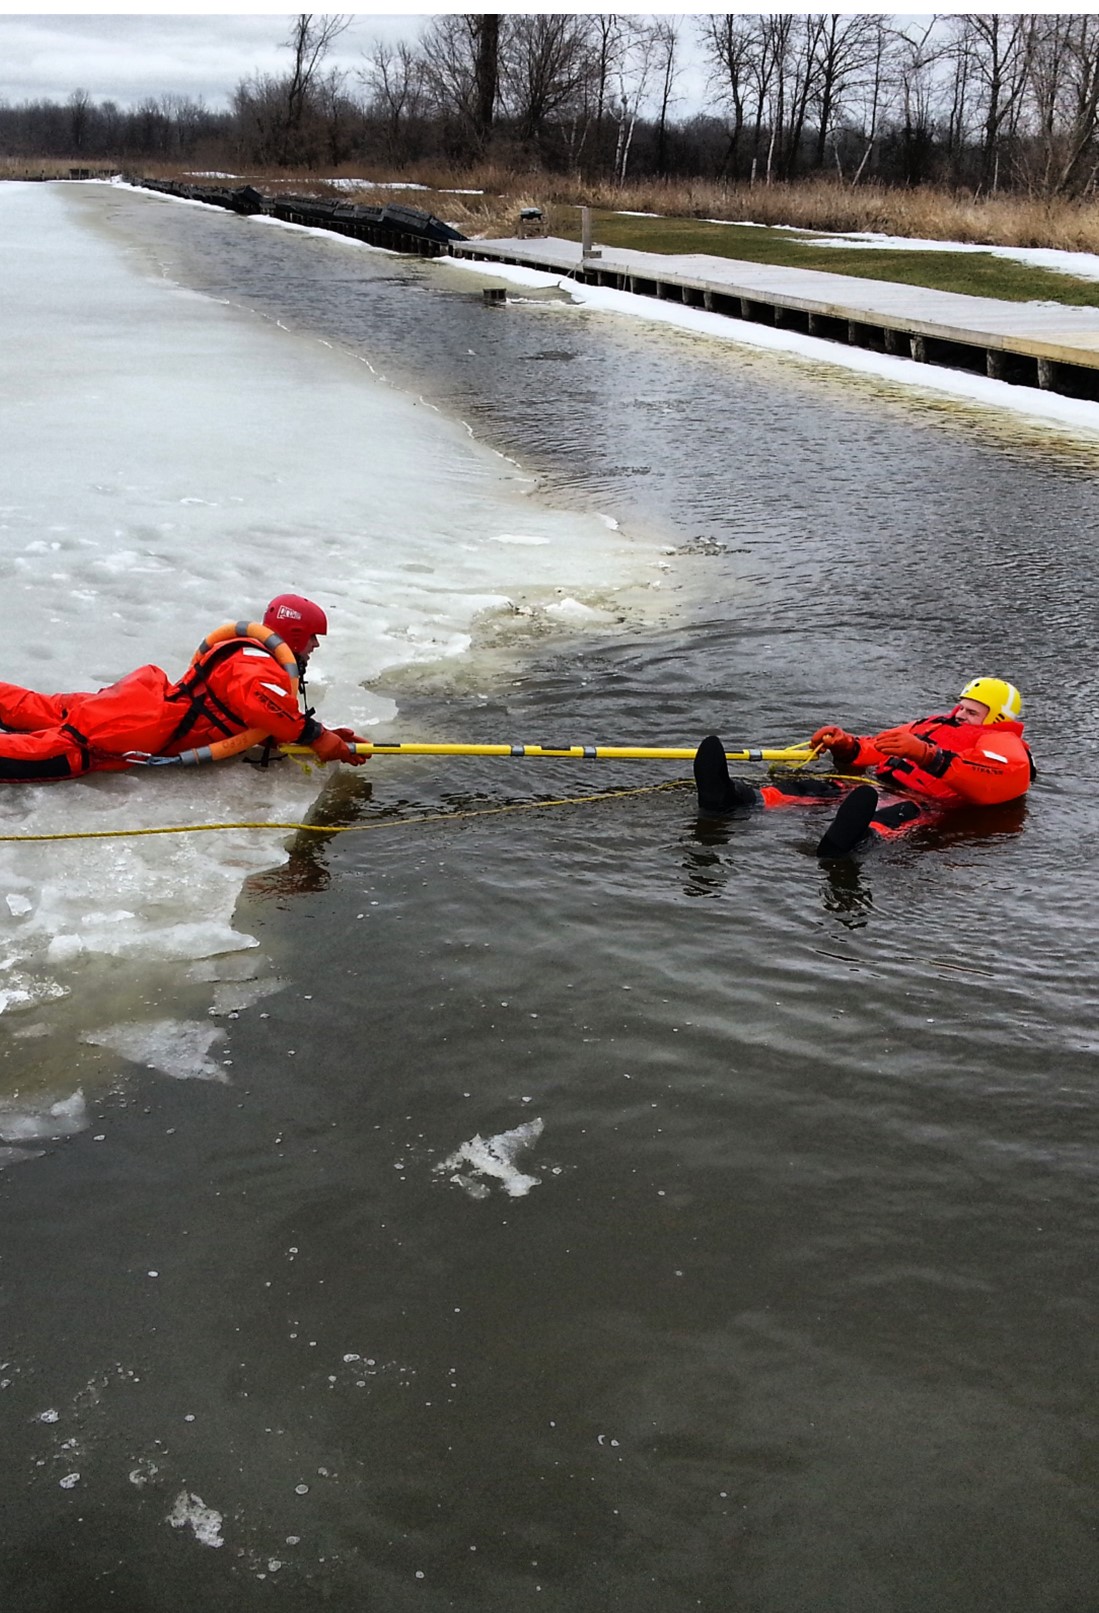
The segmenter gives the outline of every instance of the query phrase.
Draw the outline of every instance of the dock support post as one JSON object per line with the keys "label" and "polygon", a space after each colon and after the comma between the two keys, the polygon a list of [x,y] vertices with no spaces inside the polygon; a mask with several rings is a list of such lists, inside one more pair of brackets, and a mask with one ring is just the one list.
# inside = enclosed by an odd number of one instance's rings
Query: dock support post
{"label": "dock support post", "polygon": [[1037,375],[1039,388],[1043,390],[1056,390],[1056,366],[1053,360],[1037,358]]}
{"label": "dock support post", "polygon": [[898,356],[907,356],[908,344],[902,333],[888,327],[883,330],[884,344],[884,349],[887,354]]}
{"label": "dock support post", "polygon": [[703,306],[706,312],[713,312],[713,293],[708,290],[704,290],[703,295]]}
{"label": "dock support post", "polygon": [[1007,365],[1005,355],[998,350],[988,349],[986,353],[986,376],[993,379],[1002,380],[1006,378]]}
{"label": "dock support post", "polygon": [[909,340],[911,358],[917,362],[926,363],[928,360],[926,339],[922,336],[912,335]]}

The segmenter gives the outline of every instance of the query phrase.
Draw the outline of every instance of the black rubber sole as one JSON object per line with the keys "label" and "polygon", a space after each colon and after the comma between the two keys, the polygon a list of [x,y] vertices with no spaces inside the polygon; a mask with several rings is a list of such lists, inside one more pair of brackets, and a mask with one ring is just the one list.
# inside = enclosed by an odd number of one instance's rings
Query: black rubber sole
{"label": "black rubber sole", "polygon": [[870,832],[870,826],[878,805],[877,791],[868,783],[858,786],[843,800],[829,828],[817,846],[817,856],[822,857],[841,857],[847,855],[866,839]]}
{"label": "black rubber sole", "polygon": [[750,808],[759,804],[759,794],[752,786],[730,777],[723,742],[715,735],[710,735],[703,740],[696,753],[693,765],[700,813],[705,816],[726,816],[739,809]]}

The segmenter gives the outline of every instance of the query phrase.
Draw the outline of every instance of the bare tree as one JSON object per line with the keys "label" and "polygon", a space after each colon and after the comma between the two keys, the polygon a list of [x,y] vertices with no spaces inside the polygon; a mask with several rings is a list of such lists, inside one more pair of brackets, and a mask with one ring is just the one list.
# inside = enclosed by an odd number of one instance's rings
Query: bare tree
{"label": "bare tree", "polygon": [[816,167],[824,167],[827,140],[834,121],[842,111],[846,99],[880,61],[886,18],[879,14],[846,15],[830,14],[822,18],[816,42],[816,76],[813,91],[817,114]]}
{"label": "bare tree", "polygon": [[71,148],[75,156],[81,154],[84,149],[92,106],[91,96],[86,90],[79,88],[71,93],[68,99],[68,105]]}
{"label": "bare tree", "polygon": [[451,127],[452,137],[461,154],[467,158],[481,155],[491,132],[497,91],[499,31],[500,17],[469,14],[442,14],[433,16],[422,39],[423,82],[426,93],[437,112]]}
{"label": "bare tree", "polygon": [[479,143],[483,147],[491,136],[499,87],[500,62],[499,57],[501,17],[496,14],[482,14],[476,20],[475,92],[474,103],[475,127]]}
{"label": "bare tree", "polygon": [[983,188],[995,192],[998,187],[1003,139],[1014,130],[1028,76],[1034,18],[1025,14],[964,14],[957,18],[955,48],[968,54],[970,83],[980,92],[983,103],[983,123],[980,183]]}
{"label": "bare tree", "polygon": [[894,33],[897,100],[900,123],[899,129],[903,181],[909,184],[920,184],[925,180],[933,146],[936,104],[940,89],[937,70],[945,49],[935,35],[935,19],[931,18],[924,27],[918,21],[909,29]]}
{"label": "bare tree", "polygon": [[698,35],[708,59],[708,87],[729,114],[727,149],[722,163],[722,172],[731,169],[734,178],[739,176],[740,145],[745,123],[747,98],[749,94],[756,41],[756,31],[751,20],[736,12],[706,15],[699,22]]}
{"label": "bare tree", "polygon": [[772,183],[776,155],[786,117],[787,74],[794,17],[789,14],[771,14],[757,17],[757,47],[752,61],[755,101],[755,131],[753,145],[752,177],[754,182],[761,144],[761,138],[765,117],[770,127],[765,170],[766,184]]}
{"label": "bare tree", "polygon": [[1029,187],[1050,195],[1086,192],[1094,186],[1098,157],[1095,149],[1099,100],[1099,19],[1092,15],[1053,15],[1036,16],[1031,40],[1027,100],[1034,121],[1029,150],[1021,165]]}
{"label": "bare tree", "polygon": [[608,105],[608,113],[618,126],[613,166],[614,183],[621,185],[625,182],[636,125],[649,94],[658,46],[657,25],[632,17],[619,19],[622,24],[622,45],[613,74],[614,92]]}
{"label": "bare tree", "polygon": [[395,48],[382,41],[376,41],[360,77],[372,98],[373,105],[384,123],[390,156],[395,157],[399,150],[403,125],[421,111],[423,98],[423,61],[409,44],[402,41]]}
{"label": "bare tree", "polygon": [[620,63],[628,44],[624,18],[614,13],[594,14],[589,20],[593,53],[589,116],[594,125],[595,152],[598,161],[604,158],[604,133],[607,120],[613,75]]}
{"label": "bare tree", "polygon": [[[861,116],[861,136],[865,143],[862,154],[851,180],[852,187],[860,182],[874,152],[895,58],[895,32],[883,24],[878,31],[873,60],[860,87],[862,99]],[[837,153],[837,168],[842,172]]]}
{"label": "bare tree", "polygon": [[543,141],[549,121],[575,114],[591,81],[594,63],[587,17],[562,13],[519,14],[508,19],[502,75],[505,102],[522,140]]}
{"label": "bare tree", "polygon": [[678,61],[679,21],[665,17],[658,17],[654,29],[655,61],[654,66],[658,84],[658,101],[656,159],[657,173],[663,175],[666,169],[667,125],[670,106],[676,98],[675,86],[681,70]]}
{"label": "bare tree", "polygon": [[[346,31],[351,21],[351,16],[315,16],[311,14],[299,14],[295,19],[285,45],[293,52],[293,64],[286,86],[286,102],[283,145],[280,161],[287,165],[309,158],[311,153],[305,150],[304,131],[308,113],[312,110],[311,101],[318,88],[321,67],[335,40]],[[327,87],[330,95],[333,88],[331,84]]]}

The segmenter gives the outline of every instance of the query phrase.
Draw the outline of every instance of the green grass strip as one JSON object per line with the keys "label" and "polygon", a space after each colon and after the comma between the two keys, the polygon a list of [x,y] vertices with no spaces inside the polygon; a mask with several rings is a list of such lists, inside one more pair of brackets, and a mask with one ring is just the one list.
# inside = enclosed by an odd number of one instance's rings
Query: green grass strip
{"label": "green grass strip", "polygon": [[[703,253],[730,259],[813,270],[1016,302],[1039,301],[1099,307],[1099,283],[1029,266],[990,254],[860,247],[826,247],[815,245],[812,236],[788,230],[732,224],[715,224],[693,219],[639,216],[592,211],[593,239],[605,246],[663,254]],[[568,238],[579,240],[579,227],[567,231]]]}

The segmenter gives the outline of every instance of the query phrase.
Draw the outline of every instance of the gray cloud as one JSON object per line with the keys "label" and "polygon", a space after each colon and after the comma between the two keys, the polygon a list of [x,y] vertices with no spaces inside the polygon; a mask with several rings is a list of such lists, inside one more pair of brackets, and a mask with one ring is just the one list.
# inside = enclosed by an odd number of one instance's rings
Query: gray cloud
{"label": "gray cloud", "polygon": [[[125,107],[169,93],[203,100],[212,110],[226,106],[238,81],[254,73],[282,73],[289,67],[289,51],[278,48],[288,35],[293,18],[288,15],[141,15],[0,15],[0,101],[12,104],[41,99],[65,101],[75,89],[86,90],[94,101],[112,100]],[[392,42],[417,38],[428,15],[377,15],[359,13],[333,49],[328,64],[354,73],[378,37]]]}

